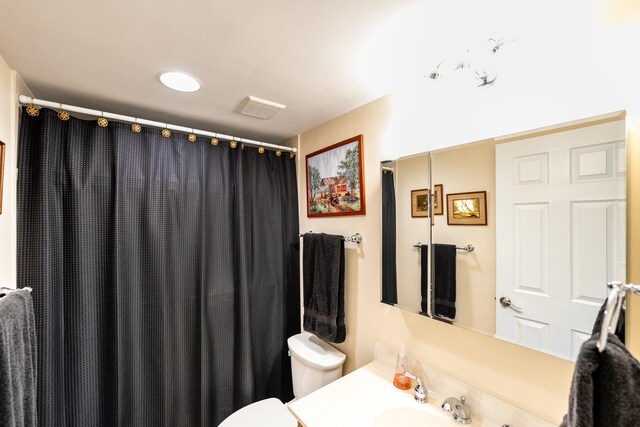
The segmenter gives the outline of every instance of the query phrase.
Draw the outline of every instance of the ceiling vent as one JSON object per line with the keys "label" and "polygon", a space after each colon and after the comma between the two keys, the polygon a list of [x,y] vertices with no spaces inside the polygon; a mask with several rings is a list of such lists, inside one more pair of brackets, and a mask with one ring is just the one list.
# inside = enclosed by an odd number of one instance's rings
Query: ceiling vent
{"label": "ceiling vent", "polygon": [[287,106],[251,96],[249,96],[240,104],[238,111],[241,115],[242,114],[263,119],[268,119]]}

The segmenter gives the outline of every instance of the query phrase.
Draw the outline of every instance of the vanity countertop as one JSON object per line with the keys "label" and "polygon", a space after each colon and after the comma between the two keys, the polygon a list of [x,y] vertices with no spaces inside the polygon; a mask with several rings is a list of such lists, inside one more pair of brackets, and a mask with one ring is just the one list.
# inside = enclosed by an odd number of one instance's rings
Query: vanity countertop
{"label": "vanity countertop", "polygon": [[402,391],[395,388],[390,379],[373,363],[371,363],[290,404],[288,408],[303,427],[351,427],[355,426],[370,427],[378,427],[408,425],[427,425],[435,427],[442,426],[460,426],[451,417],[440,409],[440,401],[433,396],[429,396],[426,404],[416,402],[413,397],[413,390]]}

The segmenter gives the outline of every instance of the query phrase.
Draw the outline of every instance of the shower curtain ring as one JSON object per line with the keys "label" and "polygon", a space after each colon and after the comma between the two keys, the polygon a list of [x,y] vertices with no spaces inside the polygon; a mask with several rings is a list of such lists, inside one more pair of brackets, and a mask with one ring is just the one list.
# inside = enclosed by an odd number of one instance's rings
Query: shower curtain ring
{"label": "shower curtain ring", "polygon": [[140,124],[137,123],[138,118],[134,118],[134,121],[135,123],[131,125],[131,128],[132,132],[136,133],[140,133],[142,129]]}
{"label": "shower curtain ring", "polygon": [[192,128],[192,132],[188,135],[188,140],[193,143],[196,142],[197,138],[197,136],[195,134],[195,130],[196,129]]}
{"label": "shower curtain ring", "polygon": [[100,118],[98,118],[97,122],[99,126],[105,128],[107,127],[109,123],[107,119],[105,118],[104,117],[104,112],[101,112],[101,114],[102,114]]}
{"label": "shower curtain ring", "polygon": [[35,117],[39,116],[40,110],[35,106],[33,102],[34,98],[32,96],[31,101],[30,105],[26,108],[26,110],[27,114],[33,117]]}
{"label": "shower curtain ring", "polygon": [[63,121],[68,121],[70,118],[70,114],[66,111],[63,108],[61,103],[59,104],[60,110],[57,115],[60,120]]}

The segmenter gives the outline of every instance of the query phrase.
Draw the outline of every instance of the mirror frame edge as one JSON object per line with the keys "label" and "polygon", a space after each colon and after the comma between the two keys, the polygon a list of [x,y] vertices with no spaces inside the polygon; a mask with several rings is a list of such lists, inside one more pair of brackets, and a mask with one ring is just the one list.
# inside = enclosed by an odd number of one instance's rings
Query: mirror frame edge
{"label": "mirror frame edge", "polygon": [[[640,228],[640,124],[630,125],[627,120],[627,227],[627,257],[628,263],[627,270],[628,282],[633,283],[640,283]],[[640,355],[640,337],[631,332],[640,326],[640,295],[632,295],[628,302],[628,308],[625,319],[627,323],[626,334],[626,340],[628,349],[637,359]]]}

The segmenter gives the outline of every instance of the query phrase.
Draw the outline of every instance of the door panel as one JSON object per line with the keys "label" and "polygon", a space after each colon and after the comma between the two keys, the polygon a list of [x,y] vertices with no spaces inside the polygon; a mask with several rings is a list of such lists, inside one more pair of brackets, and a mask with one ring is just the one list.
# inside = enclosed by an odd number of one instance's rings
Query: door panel
{"label": "door panel", "polygon": [[548,287],[548,225],[548,204],[533,203],[514,205],[514,232],[515,290],[525,290],[546,295]]}
{"label": "door panel", "polygon": [[592,127],[597,130],[587,134],[585,128],[496,145],[497,300],[504,295],[522,310],[496,304],[496,337],[568,359],[575,359],[580,346],[590,335],[597,312],[607,294],[606,282],[617,280],[624,281],[626,277],[625,208],[626,189],[624,159],[624,141],[619,141],[621,124],[606,124]]}

